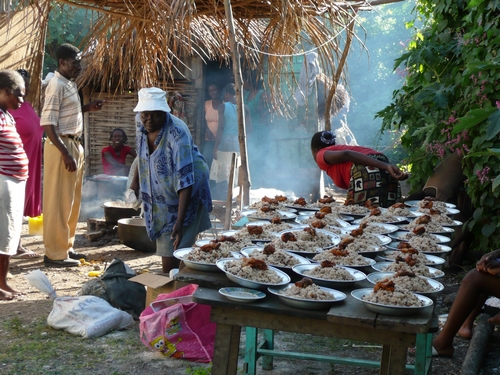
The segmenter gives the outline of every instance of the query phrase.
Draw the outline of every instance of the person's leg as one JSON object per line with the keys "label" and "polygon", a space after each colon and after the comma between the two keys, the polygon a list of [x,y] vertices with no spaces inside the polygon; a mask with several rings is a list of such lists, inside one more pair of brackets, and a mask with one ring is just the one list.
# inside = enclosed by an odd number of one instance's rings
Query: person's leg
{"label": "person's leg", "polygon": [[[44,216],[43,225],[43,238],[46,258],[49,260],[63,260],[68,259],[68,251],[70,247],[70,230],[68,221],[71,215],[77,177],[77,172],[68,172],[65,167],[61,154],[51,142],[47,141],[44,148],[44,163],[45,167],[44,172],[43,203],[43,212]],[[61,138],[70,151],[73,141],[67,138]],[[77,266],[78,262],[67,262],[72,265]],[[80,160],[77,156],[76,160]]]}
{"label": "person's leg", "polygon": [[75,157],[78,163],[77,169],[74,173],[75,175],[74,186],[72,187],[73,195],[72,205],[70,215],[68,221],[69,234],[68,249],[71,252],[70,257],[74,259],[84,257],[84,255],[75,253],[73,249],[77,226],[80,213],[84,167],[84,151],[82,146],[75,142],[72,142],[72,153]]}
{"label": "person's leg", "polygon": [[17,258],[28,259],[41,257],[41,255],[37,253],[22,246],[21,239],[20,237],[16,254],[12,257]]}
{"label": "person's leg", "polygon": [[496,325],[500,325],[500,313],[494,316],[489,319],[488,318],[488,322],[489,322]]}
{"label": "person's leg", "polygon": [[8,269],[9,263],[9,256],[7,255],[0,254],[0,300],[11,300],[15,297],[14,296],[11,292],[7,291],[5,287],[7,284],[6,280],[7,278]]}
{"label": "person's leg", "polygon": [[488,296],[483,294],[480,297],[473,311],[469,315],[460,328],[457,333],[457,335],[463,338],[468,339],[472,339],[473,326],[476,318],[479,314]]}
{"label": "person's leg", "polygon": [[454,302],[448,315],[447,320],[442,330],[439,334],[433,341],[432,345],[440,355],[450,355],[454,352],[453,343],[453,339],[456,334],[464,322],[476,307],[480,299],[483,294],[492,295],[497,297],[500,296],[500,278],[487,273],[479,272],[474,268],[465,276],[460,287]]}

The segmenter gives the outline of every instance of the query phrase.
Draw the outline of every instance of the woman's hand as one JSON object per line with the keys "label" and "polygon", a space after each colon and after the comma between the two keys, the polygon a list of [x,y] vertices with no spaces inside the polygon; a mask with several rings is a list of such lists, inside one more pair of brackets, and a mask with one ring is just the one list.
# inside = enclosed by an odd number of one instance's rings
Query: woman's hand
{"label": "woman's hand", "polygon": [[177,250],[180,243],[182,239],[182,223],[179,222],[179,220],[177,220],[173,227],[171,235],[171,239],[174,240],[174,245],[173,243],[174,249],[175,250]]}
{"label": "woman's hand", "polygon": [[218,149],[214,148],[212,156],[213,160],[217,160],[217,150]]}
{"label": "woman's hand", "polygon": [[500,257],[500,249],[498,249],[494,251],[484,255],[481,258],[476,264],[476,267],[477,271],[482,272],[486,272],[493,273],[489,271],[489,268],[493,269],[492,270],[496,269],[496,274],[500,273],[500,261],[496,259]]}
{"label": "woman's hand", "polygon": [[392,177],[400,181],[408,179],[408,173],[404,172],[401,171],[397,166],[392,164],[388,164],[386,170]]}

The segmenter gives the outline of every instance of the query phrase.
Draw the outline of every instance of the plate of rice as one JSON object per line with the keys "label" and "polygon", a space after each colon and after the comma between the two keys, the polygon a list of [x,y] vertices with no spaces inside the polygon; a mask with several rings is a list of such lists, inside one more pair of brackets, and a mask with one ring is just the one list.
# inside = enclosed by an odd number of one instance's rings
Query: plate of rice
{"label": "plate of rice", "polygon": [[305,227],[307,228],[292,229],[278,233],[278,237],[272,240],[271,242],[275,247],[277,249],[285,250],[300,255],[311,255],[323,251],[323,249],[329,248],[337,245],[340,241],[340,237],[337,235],[331,232],[319,229],[315,229],[311,227]]}
{"label": "plate of rice", "polygon": [[[434,243],[439,244],[450,242],[451,240],[450,238],[442,235],[428,233],[424,233],[420,235],[418,235],[412,232],[404,231],[398,231],[393,233],[388,234],[389,237],[398,241],[407,241],[411,242],[412,239],[417,238],[422,240],[427,238],[433,241]],[[420,250],[420,248],[412,246]]]}
{"label": "plate of rice", "polygon": [[230,280],[244,287],[255,289],[263,290],[270,286],[278,287],[287,285],[291,280],[289,276],[284,272],[271,266],[268,266],[264,261],[253,258],[242,258],[238,259],[232,258],[218,260],[216,264],[219,269],[223,271]]}
{"label": "plate of rice", "polygon": [[442,270],[424,265],[414,264],[416,265],[410,265],[405,262],[399,262],[378,262],[372,265],[373,269],[380,272],[389,272],[408,271],[414,273],[418,275],[435,279],[442,277],[446,274]]}
{"label": "plate of rice", "polygon": [[367,275],[358,270],[351,268],[342,266],[338,266],[334,263],[329,261],[324,261],[319,264],[305,264],[297,265],[292,268],[294,272],[300,275],[300,276],[309,278],[317,285],[335,288],[340,288],[351,287],[354,283],[366,279]]}
{"label": "plate of rice", "polygon": [[241,250],[241,254],[247,257],[252,257],[258,259],[264,260],[268,264],[282,270],[291,270],[293,266],[301,264],[310,264],[311,262],[307,259],[303,257],[293,253],[282,250],[278,250],[274,249],[272,245],[267,245],[263,247],[259,246],[246,247]]}
{"label": "plate of rice", "polygon": [[416,314],[428,308],[432,308],[434,302],[429,298],[422,295],[413,293],[404,289],[398,290],[391,292],[381,289],[376,292],[375,293],[373,288],[364,288],[360,289],[357,289],[351,292],[351,296],[357,300],[362,302],[367,309],[375,313],[398,316],[404,316]]}
{"label": "plate of rice", "polygon": [[236,287],[225,287],[219,289],[219,293],[232,301],[246,303],[253,302],[265,298],[266,294],[260,291],[253,289],[244,288]]}
{"label": "plate of rice", "polygon": [[418,254],[410,254],[400,251],[392,250],[388,250],[378,256],[383,260],[393,262],[399,257],[404,258],[410,255],[412,259],[417,261],[417,264],[422,264],[439,269],[441,269],[444,263],[445,263],[445,259],[440,257],[427,254],[422,252],[418,252]]}
{"label": "plate of rice", "polygon": [[380,281],[387,280],[392,280],[397,287],[406,289],[412,292],[427,296],[435,294],[442,291],[444,288],[443,284],[433,279],[421,276],[400,274],[388,272],[375,272],[367,275],[367,280],[373,284],[375,284]]}
{"label": "plate of rice", "polygon": [[227,257],[239,258],[243,256],[237,252],[216,249],[211,251],[204,251],[197,247],[191,248],[184,248],[174,251],[173,256],[178,259],[183,261],[186,266],[192,269],[210,272],[219,272],[219,268],[216,266],[216,262],[220,259],[229,258]]}
{"label": "plate of rice", "polygon": [[365,216],[367,217],[360,218],[352,221],[353,226],[354,225],[359,225],[363,223],[378,223],[385,224],[398,225],[400,224],[408,221],[408,218],[405,216],[393,216],[387,219],[388,220],[384,219],[383,220],[384,216],[380,217],[380,219],[374,219],[378,217],[376,216]]}
{"label": "plate of rice", "polygon": [[322,261],[327,260],[336,263],[337,265],[352,268],[358,270],[370,270],[372,265],[373,265],[377,262],[375,260],[361,255],[353,251],[335,248],[326,250],[314,256],[312,259],[313,262],[321,263]]}
{"label": "plate of rice", "polygon": [[322,229],[325,227],[339,227],[343,228],[348,227],[352,224],[340,218],[340,216],[336,217],[333,215],[328,215],[321,219],[316,218],[314,215],[299,215],[295,220],[298,224],[305,225],[310,225],[318,229]]}
{"label": "plate of rice", "polygon": [[446,254],[453,249],[449,246],[439,244],[429,241],[419,239],[416,237],[408,242],[404,241],[395,241],[385,246],[389,249],[397,251],[401,250],[402,244],[408,243],[412,247],[418,251],[422,253],[430,255],[441,256]]}
{"label": "plate of rice", "polygon": [[246,211],[241,211],[241,215],[246,217],[251,220],[271,220],[274,218],[278,218],[282,220],[294,220],[297,216],[296,214],[287,211],[277,210],[273,210],[266,212],[259,210],[248,210]]}
{"label": "plate of rice", "polygon": [[[397,232],[399,228],[398,226],[390,224],[370,222],[371,223],[366,223],[363,227],[363,232],[366,233],[382,235]],[[349,231],[355,230],[360,228],[360,224],[356,225],[353,225],[343,228]]]}
{"label": "plate of rice", "polygon": [[[433,204],[433,206],[435,206],[438,208],[442,207],[451,208],[456,208],[456,205],[451,203],[444,202],[442,201],[432,200]],[[421,207],[421,206],[426,200],[424,199],[422,200],[413,200],[405,201],[404,204],[408,206],[417,207]]]}
{"label": "plate of rice", "polygon": [[[449,215],[447,216],[452,216],[457,214],[460,213],[460,210],[455,208],[441,208],[435,210],[438,211],[442,214]],[[429,214],[431,213],[431,209],[415,207],[410,207],[409,210],[413,213],[417,212],[418,213]]]}
{"label": "plate of rice", "polygon": [[331,308],[329,307],[346,299],[346,295],[340,291],[316,285],[309,279],[305,278],[296,283],[290,283],[284,288],[279,288],[269,287],[268,291],[276,296],[285,304],[297,308],[318,310]]}

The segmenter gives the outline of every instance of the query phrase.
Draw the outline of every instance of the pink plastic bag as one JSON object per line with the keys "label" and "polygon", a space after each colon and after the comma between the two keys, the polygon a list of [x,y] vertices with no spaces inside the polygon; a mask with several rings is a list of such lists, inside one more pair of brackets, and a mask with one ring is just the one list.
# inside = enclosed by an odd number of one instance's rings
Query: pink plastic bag
{"label": "pink plastic bag", "polygon": [[[211,307],[193,302],[186,303],[186,296],[192,296],[198,285],[191,284],[168,294],[160,294],[155,301],[155,309],[163,308],[156,312],[149,305],[140,316],[140,339],[147,346],[161,353],[166,356],[200,362],[211,362],[213,353],[216,325],[210,322]],[[180,301],[185,303],[176,303]]]}

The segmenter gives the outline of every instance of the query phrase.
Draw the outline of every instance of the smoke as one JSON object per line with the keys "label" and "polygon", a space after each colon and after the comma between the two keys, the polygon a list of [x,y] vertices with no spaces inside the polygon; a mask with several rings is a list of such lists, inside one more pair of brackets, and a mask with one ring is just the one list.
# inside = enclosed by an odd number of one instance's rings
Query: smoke
{"label": "smoke", "polygon": [[124,201],[124,196],[126,188],[127,178],[114,176],[106,176],[110,179],[100,179],[97,177],[89,177],[82,186],[82,200],[79,221],[85,221],[90,218],[104,218],[104,212],[103,205],[105,202],[116,201]]}

